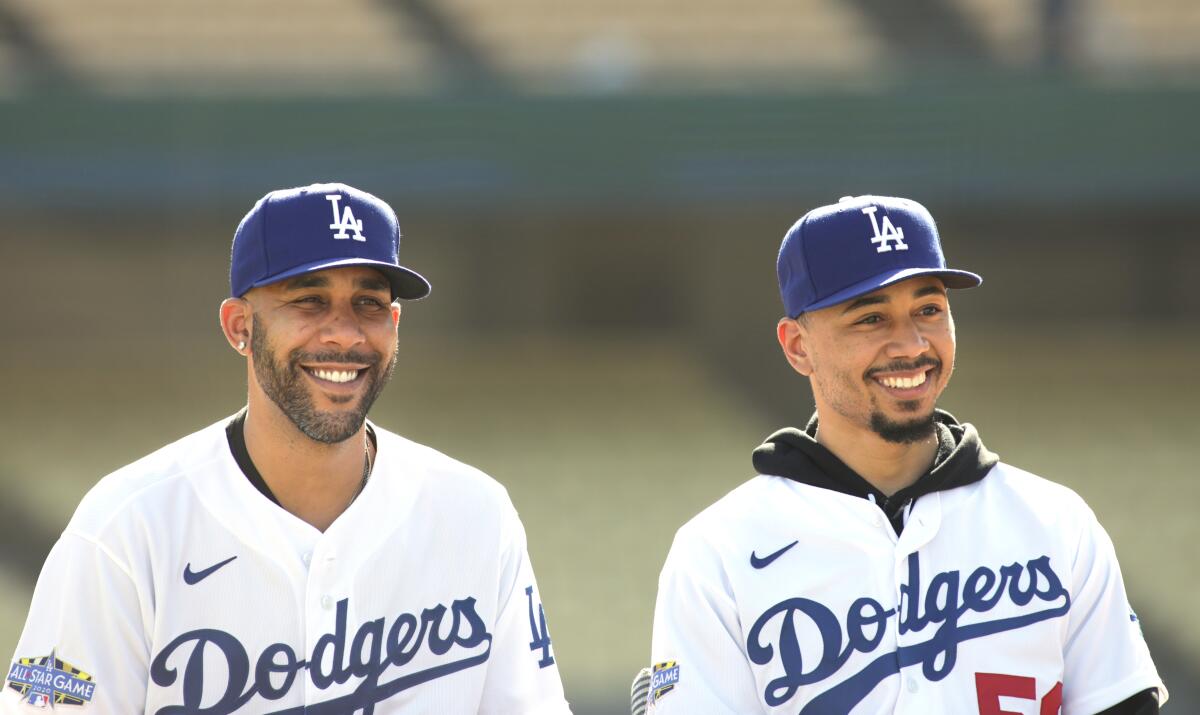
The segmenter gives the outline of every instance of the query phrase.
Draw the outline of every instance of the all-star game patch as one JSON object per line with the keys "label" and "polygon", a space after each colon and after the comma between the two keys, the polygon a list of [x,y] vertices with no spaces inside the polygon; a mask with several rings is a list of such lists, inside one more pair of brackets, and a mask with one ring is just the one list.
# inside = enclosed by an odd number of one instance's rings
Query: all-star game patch
{"label": "all-star game patch", "polygon": [[94,695],[96,684],[92,675],[59,658],[52,651],[48,656],[20,658],[12,664],[6,680],[7,687],[18,692],[23,702],[39,707],[53,710],[56,705],[81,706],[91,701]]}
{"label": "all-star game patch", "polygon": [[651,679],[648,700],[652,704],[677,686],[680,676],[680,666],[675,660],[652,665]]}

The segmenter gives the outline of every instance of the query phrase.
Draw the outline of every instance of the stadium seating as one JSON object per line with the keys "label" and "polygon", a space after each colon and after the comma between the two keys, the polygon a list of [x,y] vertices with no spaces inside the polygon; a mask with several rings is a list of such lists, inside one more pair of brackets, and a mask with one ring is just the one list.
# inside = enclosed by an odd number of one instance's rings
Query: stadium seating
{"label": "stadium seating", "polygon": [[[1095,72],[1138,70],[1149,71],[1171,70],[1194,71],[1200,63],[1200,5],[1191,0],[1061,0],[1056,4],[1062,7],[1074,29],[1074,37],[1067,39],[1063,50],[1068,63],[1081,70]],[[996,57],[1002,62],[1012,65],[1023,65],[1038,61],[1042,34],[1041,27],[1047,0],[954,0],[989,39]]]}
{"label": "stadium seating", "polygon": [[1193,79],[1200,60],[1200,6],[1192,0],[1093,0],[1084,8],[1083,25],[1084,55],[1088,64],[1113,70],[1164,69],[1192,70]]}
{"label": "stadium seating", "polygon": [[[0,93],[28,83],[22,67],[31,66],[28,37],[37,39],[32,63],[51,55],[58,69],[47,77],[73,76],[85,86],[107,92],[295,92],[329,94],[367,91],[412,92],[441,86],[453,70],[455,52],[469,51],[488,76],[512,88],[536,91],[591,91],[791,88],[870,78],[874,69],[891,67],[912,35],[896,28],[866,0],[576,0],[167,0],[2,0],[0,8],[0,50]],[[1092,72],[1194,70],[1200,62],[1200,6],[1191,0],[1059,0],[1071,8],[1073,33],[1062,53],[1069,65]],[[980,55],[1002,67],[1033,67],[1041,60],[1045,0],[945,0],[951,13],[961,16],[983,45]],[[937,42],[935,33],[912,42]]]}
{"label": "stadium seating", "polygon": [[562,3],[555,0],[442,0],[442,4],[477,37],[491,57],[509,72],[534,84],[580,83],[583,87],[661,86],[682,80],[684,86],[755,84],[756,79],[776,85],[864,72],[882,58],[879,43],[850,5],[836,0],[749,0],[737,4],[721,0],[614,0]]}
{"label": "stadium seating", "polygon": [[1016,2],[1012,0],[957,0],[958,7],[971,22],[979,28],[988,41],[991,53],[1001,64],[1009,66],[1022,66],[1038,60],[1039,20],[1035,0]]}
{"label": "stadium seating", "polygon": [[385,11],[375,0],[23,0],[6,0],[85,82],[106,90],[155,90],[284,91],[296,89],[336,94],[373,86],[404,90],[422,87],[431,80],[428,43],[404,24],[401,16]]}

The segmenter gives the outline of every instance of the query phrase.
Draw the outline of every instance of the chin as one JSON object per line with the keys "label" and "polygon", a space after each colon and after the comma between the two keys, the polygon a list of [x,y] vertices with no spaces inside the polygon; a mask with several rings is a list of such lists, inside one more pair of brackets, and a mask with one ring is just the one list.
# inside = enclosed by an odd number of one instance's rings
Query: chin
{"label": "chin", "polygon": [[344,441],[355,435],[361,428],[365,420],[365,416],[361,416],[356,413],[343,413],[327,413],[312,415],[291,416],[293,422],[299,430],[312,440],[326,444],[336,444]]}
{"label": "chin", "polygon": [[935,429],[934,412],[931,408],[926,415],[917,415],[909,414],[900,419],[894,419],[886,416],[880,412],[873,412],[870,419],[871,430],[886,441],[898,444],[910,444],[922,441],[933,435]]}

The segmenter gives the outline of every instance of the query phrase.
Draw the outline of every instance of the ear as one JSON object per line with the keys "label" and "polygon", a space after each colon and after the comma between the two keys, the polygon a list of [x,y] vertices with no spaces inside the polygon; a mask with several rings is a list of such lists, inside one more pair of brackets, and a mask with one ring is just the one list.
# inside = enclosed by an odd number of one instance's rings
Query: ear
{"label": "ear", "polygon": [[393,323],[394,326],[397,326],[401,313],[401,307],[399,301],[394,301],[391,305],[391,311]]}
{"label": "ear", "polygon": [[808,327],[800,320],[784,317],[777,325],[777,338],[786,359],[797,372],[805,376],[809,376],[813,373],[812,361],[809,346],[810,337]]}
{"label": "ear", "polygon": [[251,341],[251,320],[253,311],[248,301],[242,298],[228,298],[221,303],[219,311],[219,318],[223,333],[231,346],[239,353],[245,355],[249,354]]}

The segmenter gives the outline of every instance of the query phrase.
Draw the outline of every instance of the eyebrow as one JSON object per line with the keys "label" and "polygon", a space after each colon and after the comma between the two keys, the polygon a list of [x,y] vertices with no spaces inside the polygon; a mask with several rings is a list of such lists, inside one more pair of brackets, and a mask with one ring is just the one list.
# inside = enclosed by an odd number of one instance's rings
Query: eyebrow
{"label": "eyebrow", "polygon": [[[322,288],[331,286],[328,277],[315,274],[306,274],[289,280],[282,286],[286,290],[294,290],[310,288]],[[390,290],[390,285],[382,276],[370,275],[357,278],[354,283],[355,288],[363,290]]]}
{"label": "eyebrow", "polygon": [[319,287],[326,287],[330,284],[328,278],[323,276],[312,274],[307,274],[293,278],[286,282],[283,286],[285,290],[290,290]]}
{"label": "eyebrow", "polygon": [[[863,307],[887,303],[890,299],[882,294],[877,293],[861,297],[851,302],[842,312],[843,315]],[[917,290],[913,293],[913,298],[920,298],[929,295],[939,295],[946,296],[946,289],[941,284],[931,284],[923,287]]]}
{"label": "eyebrow", "polygon": [[366,290],[378,290],[382,291],[391,289],[390,283],[382,277],[377,275],[362,277],[355,280],[355,287]]}

